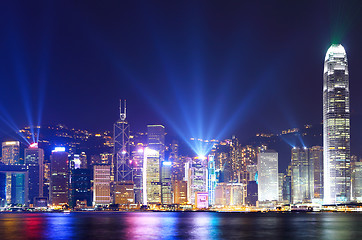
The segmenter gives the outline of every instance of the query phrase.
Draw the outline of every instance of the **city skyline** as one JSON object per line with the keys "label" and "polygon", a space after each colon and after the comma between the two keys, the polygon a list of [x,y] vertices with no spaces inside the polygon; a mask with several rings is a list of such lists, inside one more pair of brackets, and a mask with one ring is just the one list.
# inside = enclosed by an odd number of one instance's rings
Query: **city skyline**
{"label": "city skyline", "polygon": [[[357,122],[362,113],[358,91],[358,63],[362,56],[358,47],[361,37],[357,30],[359,17],[355,14],[361,5],[332,2],[328,11],[320,11],[326,4],[320,3],[310,6],[300,3],[286,4],[264,4],[260,3],[228,5],[215,2],[206,6],[199,2],[188,5],[175,3],[146,3],[141,7],[134,3],[126,2],[113,7],[111,2],[98,9],[95,2],[86,7],[75,3],[71,9],[58,4],[7,4],[3,9],[2,33],[4,46],[11,46],[6,49],[2,48],[4,57],[12,60],[3,62],[0,74],[6,82],[0,95],[2,125],[0,130],[7,136],[16,128],[26,125],[50,124],[56,119],[69,126],[97,131],[110,130],[118,115],[116,111],[119,98],[127,99],[130,123],[133,129],[145,130],[147,124],[162,124],[175,135],[182,133],[183,137],[219,138],[223,139],[235,134],[244,141],[259,132],[276,132],[285,129],[320,123],[322,119],[322,99],[318,91],[322,90],[320,60],[331,43],[342,43],[350,53],[351,71],[355,74],[351,80],[351,121]],[[361,130],[357,124],[352,125],[352,147],[362,142],[358,137]],[[280,9],[280,16],[273,18],[270,9]],[[333,19],[334,13],[340,11],[339,21]],[[257,12],[255,16],[250,14],[240,15],[240,12]],[[67,13],[71,16],[68,21],[61,13]],[[93,116],[108,116],[96,120]],[[302,15],[309,15],[308,19],[301,19]],[[130,24],[118,23],[121,19]]]}

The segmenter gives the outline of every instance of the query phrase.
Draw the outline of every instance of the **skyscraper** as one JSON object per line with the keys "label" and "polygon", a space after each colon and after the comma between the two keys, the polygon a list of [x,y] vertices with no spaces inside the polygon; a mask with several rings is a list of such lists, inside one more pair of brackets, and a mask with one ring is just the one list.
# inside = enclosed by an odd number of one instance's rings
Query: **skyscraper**
{"label": "skyscraper", "polygon": [[105,205],[109,205],[111,202],[111,195],[110,197],[111,192],[110,187],[111,189],[110,172],[110,165],[102,164],[98,164],[93,166],[93,177],[94,181],[93,188],[93,204],[94,206],[101,205],[101,206]]}
{"label": "skyscraper", "polygon": [[348,66],[346,52],[342,45],[338,44],[333,44],[328,50],[325,57],[324,68],[323,101],[323,137],[324,159],[324,203],[328,204],[348,202],[350,198],[351,181],[350,172],[350,119],[349,96],[349,79]]}
{"label": "skyscraper", "polygon": [[133,181],[133,175],[132,168],[130,162],[130,127],[126,119],[127,115],[126,114],[126,100],[124,103],[123,113],[122,110],[122,103],[120,100],[120,118],[114,125],[114,137],[113,135],[114,143],[114,154],[116,161],[116,181]]}
{"label": "skyscraper", "polygon": [[278,190],[278,153],[272,150],[268,150],[258,153],[257,158],[258,164],[257,162],[258,170],[258,201],[277,201],[279,197]]}
{"label": "skyscraper", "polygon": [[312,196],[314,201],[322,202],[323,200],[323,148],[320,146],[313,146],[313,147],[309,149],[309,155],[310,161],[313,165],[312,172],[313,170],[313,183]]}
{"label": "skyscraper", "polygon": [[135,203],[140,204],[142,204],[143,198],[143,168],[144,152],[144,148],[142,144],[138,144],[140,145],[137,145],[132,153],[133,158],[132,159],[133,175],[134,185],[134,189]]}
{"label": "skyscraper", "polygon": [[[147,138],[148,148],[158,151],[159,155],[160,180],[161,188],[161,202],[164,204],[170,204],[172,200],[171,189],[171,165],[169,165],[169,162],[164,165],[165,157],[165,127],[162,125],[147,125]],[[164,175],[162,172],[163,170],[166,171]]]}
{"label": "skyscraper", "polygon": [[208,188],[208,170],[207,159],[208,158],[200,156],[202,157],[194,157],[194,159],[190,162],[186,163],[185,168],[186,175],[185,177],[187,181],[188,187],[188,192],[187,194],[189,203],[193,204],[197,203],[195,198],[197,193],[200,192],[207,192]]}
{"label": "skyscraper", "polygon": [[50,203],[54,205],[58,206],[66,204],[69,204],[69,173],[68,154],[63,147],[57,147],[52,152],[50,157],[51,161],[51,166],[50,189]]}
{"label": "skyscraper", "polygon": [[39,148],[37,143],[34,143],[29,146],[30,147],[25,149],[25,163],[29,173],[29,199],[30,203],[33,203],[35,198],[38,197],[43,197],[43,191],[44,169],[44,153],[43,149]]}
{"label": "skyscraper", "polygon": [[291,151],[292,178],[291,186],[292,192],[292,203],[296,203],[309,202],[311,199],[311,182],[312,178],[310,177],[310,173],[311,165],[309,159],[309,149],[305,148],[294,147]]}
{"label": "skyscraper", "polygon": [[9,165],[20,164],[19,160],[20,160],[19,156],[20,150],[20,143],[17,141],[8,141],[2,143],[2,157],[1,162],[7,165]]}
{"label": "skyscraper", "polygon": [[143,205],[152,204],[157,204],[161,203],[161,195],[160,172],[160,158],[158,150],[151,149],[147,147],[144,149],[143,172]]}

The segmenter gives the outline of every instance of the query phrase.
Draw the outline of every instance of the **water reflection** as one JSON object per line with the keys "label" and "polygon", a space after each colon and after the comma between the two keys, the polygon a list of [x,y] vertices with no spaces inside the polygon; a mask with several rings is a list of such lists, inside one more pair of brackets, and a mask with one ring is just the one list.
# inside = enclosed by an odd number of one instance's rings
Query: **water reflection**
{"label": "water reflection", "polygon": [[44,214],[0,214],[0,240],[7,239],[127,239],[133,240],[144,239],[263,239],[355,239],[362,237],[362,214],[355,213],[269,213],[265,214],[259,213],[223,213],[201,212],[138,212],[133,213],[76,213],[66,214],[60,213]]}

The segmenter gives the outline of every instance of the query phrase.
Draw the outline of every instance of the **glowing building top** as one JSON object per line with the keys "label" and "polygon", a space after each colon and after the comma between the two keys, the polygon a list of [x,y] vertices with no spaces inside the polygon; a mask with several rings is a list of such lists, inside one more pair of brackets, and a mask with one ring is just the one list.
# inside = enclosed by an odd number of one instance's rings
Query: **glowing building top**
{"label": "glowing building top", "polygon": [[348,64],[345,50],[341,44],[333,44],[328,50],[326,55],[324,64],[323,107],[323,130],[324,158],[323,163],[324,167],[324,204],[344,203],[350,201],[351,180],[350,173],[350,122],[349,83]]}

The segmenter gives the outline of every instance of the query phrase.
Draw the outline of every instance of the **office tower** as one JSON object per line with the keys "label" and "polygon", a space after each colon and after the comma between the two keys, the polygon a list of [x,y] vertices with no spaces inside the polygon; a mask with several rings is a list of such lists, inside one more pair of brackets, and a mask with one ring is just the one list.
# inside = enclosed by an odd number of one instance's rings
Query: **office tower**
{"label": "office tower", "polygon": [[278,192],[279,194],[278,201],[281,202],[283,201],[283,191],[284,185],[283,187],[285,174],[283,173],[278,173]]}
{"label": "office tower", "polygon": [[54,206],[59,206],[69,204],[69,181],[70,179],[69,174],[68,153],[66,152],[64,147],[56,147],[52,152],[50,159],[51,160],[50,169],[51,174],[50,179],[50,199],[49,197],[50,203]]}
{"label": "office tower", "polygon": [[174,159],[173,158],[172,167],[172,179],[175,180],[180,180],[180,181],[184,180],[185,176],[185,164],[191,160],[189,157],[183,156],[178,156],[178,158]]}
{"label": "office tower", "polygon": [[157,204],[161,203],[161,194],[160,171],[160,156],[158,151],[147,147],[144,149],[143,172],[143,205],[152,204]]}
{"label": "office tower", "polygon": [[50,193],[50,187],[51,171],[50,162],[48,162],[44,161],[44,172],[43,189],[43,196],[49,199]]}
{"label": "office tower", "polygon": [[116,164],[114,160],[115,159],[115,155],[110,153],[102,153],[98,156],[100,156],[100,159],[97,164],[105,164],[110,165],[111,169],[110,177],[112,182],[115,181],[115,176]]}
{"label": "office tower", "polygon": [[278,153],[272,150],[266,150],[262,152],[259,152],[257,156],[258,174],[258,201],[271,201],[278,200]]}
{"label": "office tower", "polygon": [[173,180],[172,184],[173,192],[173,203],[176,204],[186,204],[187,202],[187,181],[177,180]]}
{"label": "office tower", "polygon": [[28,176],[28,172],[26,166],[22,165],[2,165],[1,163],[0,168],[0,206],[3,207],[7,205],[28,205],[28,188],[29,190],[28,183],[29,181]]}
{"label": "office tower", "polygon": [[88,206],[92,206],[92,201],[91,180],[92,178],[90,169],[78,168],[76,169],[72,169],[71,172],[71,197],[70,206],[72,207],[76,207],[77,205]]}
{"label": "office tower", "polygon": [[344,203],[350,200],[351,177],[350,176],[350,118],[349,95],[349,76],[346,52],[341,44],[333,44],[328,50],[325,57],[324,67],[323,88],[323,134],[324,164],[324,204]]}
{"label": "office tower", "polygon": [[124,101],[124,108],[122,113],[122,103],[120,100],[120,118],[114,125],[114,137],[113,135],[114,143],[114,151],[113,153],[115,157],[116,161],[116,171],[115,169],[116,176],[115,181],[133,181],[133,173],[132,168],[130,162],[130,127],[126,119],[127,115],[126,114],[126,101]]}
{"label": "office tower", "polygon": [[256,181],[249,181],[247,185],[247,192],[246,201],[246,205],[251,206],[256,206],[256,202],[258,201],[258,185]]}
{"label": "office tower", "polygon": [[80,163],[80,168],[85,169],[87,169],[88,164],[87,161],[87,154],[86,156],[85,152],[81,152],[80,156],[80,160],[81,164]]}
{"label": "office tower", "polygon": [[123,181],[119,182],[115,182],[111,184],[112,188],[111,191],[113,195],[113,203],[116,204],[123,205],[127,205],[134,204],[135,199],[134,192],[134,184],[131,182],[126,182]]}
{"label": "office tower", "polygon": [[162,125],[147,125],[147,140],[148,148],[158,151],[160,155],[161,163],[164,159],[165,143],[165,127]]}
{"label": "office tower", "polygon": [[173,162],[177,160],[178,158],[178,152],[179,148],[178,141],[174,140],[173,140],[171,145],[171,149],[170,158],[171,162]]}
{"label": "office tower", "polygon": [[206,157],[194,157],[194,159],[190,162],[186,163],[185,168],[185,172],[187,172],[186,178],[188,183],[188,192],[187,194],[188,198],[188,202],[192,204],[195,204],[195,197],[197,192],[207,192],[208,186],[208,176],[207,161]]}
{"label": "office tower", "polygon": [[309,202],[311,199],[311,194],[310,183],[312,178],[310,178],[310,169],[312,169],[309,159],[309,150],[306,148],[293,147],[291,151],[292,178],[292,203],[296,203]]}
{"label": "office tower", "polygon": [[357,160],[356,160],[352,162],[352,171],[351,175],[352,183],[352,200],[358,202],[362,202],[362,162]]}
{"label": "office tower", "polygon": [[244,205],[245,197],[243,189],[245,188],[244,184],[240,183],[218,183],[215,189],[215,205],[230,206],[240,206]]}
{"label": "office tower", "polygon": [[2,163],[8,165],[21,164],[20,161],[20,143],[17,141],[8,141],[2,143],[2,160],[1,158]]}
{"label": "office tower", "polygon": [[285,201],[287,203],[291,203],[292,201],[292,168],[291,164],[289,164],[284,177],[283,186],[283,201]]}
{"label": "office tower", "polygon": [[111,202],[111,192],[110,169],[110,165],[104,165],[98,164],[100,165],[94,165],[93,168],[93,205],[96,206],[101,205],[101,206],[105,205],[109,205]]}
{"label": "office tower", "polygon": [[162,204],[168,204],[168,205],[172,204],[172,199],[173,201],[172,194],[172,188],[171,184],[172,184],[171,178],[172,162],[170,161],[164,161],[162,162],[161,173],[161,200]]}
{"label": "office tower", "polygon": [[240,173],[243,169],[243,163],[241,157],[241,147],[239,143],[237,138],[234,135],[232,138],[232,142],[231,155],[230,153],[231,159],[231,169],[232,173],[231,178],[231,182],[240,182],[238,181],[240,178]]}
{"label": "office tower", "polygon": [[132,159],[132,163],[134,179],[134,194],[135,200],[134,200],[136,204],[142,204],[143,202],[143,167],[144,153],[144,149],[143,144],[138,144],[132,153],[133,158]]}
{"label": "office tower", "polygon": [[323,202],[323,148],[319,146],[313,146],[313,147],[309,149],[309,155],[310,161],[313,167],[312,172],[313,170],[313,176],[311,188],[312,190],[312,195],[313,201]]}
{"label": "office tower", "polygon": [[30,204],[33,204],[36,197],[43,197],[43,192],[44,170],[44,153],[43,149],[38,148],[38,143],[34,143],[29,146],[30,147],[25,149],[24,160],[25,158],[25,164],[28,170],[29,174],[29,181],[28,185],[29,189],[29,198]]}
{"label": "office tower", "polygon": [[214,155],[209,155],[208,158],[208,189],[209,197],[208,197],[210,206],[215,204],[215,190],[217,181],[216,180],[215,166]]}

